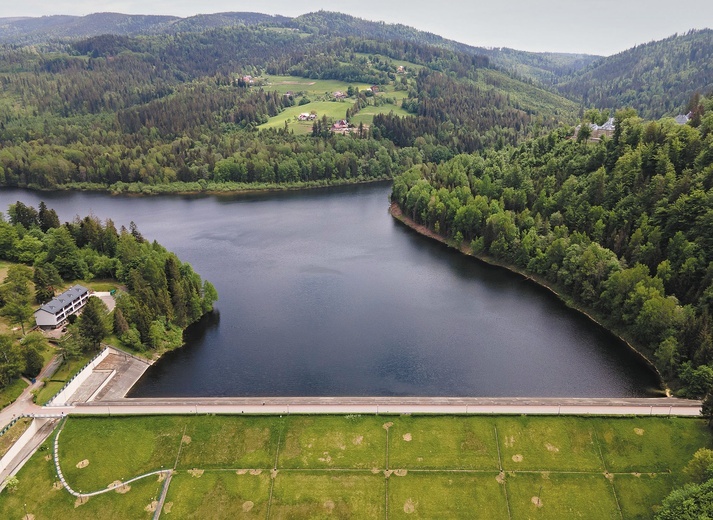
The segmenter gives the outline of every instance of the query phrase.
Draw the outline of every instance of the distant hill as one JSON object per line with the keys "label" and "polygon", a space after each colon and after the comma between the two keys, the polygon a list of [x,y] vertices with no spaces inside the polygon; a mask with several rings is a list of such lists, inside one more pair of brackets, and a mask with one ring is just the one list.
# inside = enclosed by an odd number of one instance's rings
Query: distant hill
{"label": "distant hill", "polygon": [[599,56],[583,54],[555,53],[537,53],[505,48],[489,48],[473,46],[447,39],[432,33],[415,29],[406,25],[371,21],[336,12],[320,11],[299,16],[292,20],[291,25],[305,31],[368,38],[392,40],[396,39],[442,47],[459,52],[487,56],[493,64],[526,78],[535,79],[544,83],[553,83],[558,77],[571,74],[587,66],[597,60]]}
{"label": "distant hill", "polygon": [[558,53],[536,53],[504,48],[491,48],[477,47],[450,40],[429,32],[421,31],[404,25],[370,21],[337,12],[320,11],[291,18],[282,16],[248,12],[230,12],[198,15],[190,17],[131,15],[112,13],[98,13],[85,16],[48,16],[36,18],[0,18],[0,43],[27,44],[44,43],[55,40],[71,40],[107,34],[130,36],[145,34],[166,34],[186,32],[202,32],[209,29],[242,25],[268,25],[295,28],[311,33],[358,37],[385,40],[402,40],[422,44],[432,45],[467,54],[487,56],[493,64],[519,76],[548,84],[554,84],[559,77],[565,76],[584,68],[600,57],[594,55]]}
{"label": "distant hill", "polygon": [[713,92],[713,30],[705,29],[674,36],[661,40],[640,45],[610,57],[603,58],[558,84],[558,90],[569,98],[582,102],[583,106],[593,106],[599,108],[618,108],[628,106],[635,108],[641,117],[658,118],[665,115],[671,115],[684,110],[691,96],[697,91],[703,94]]}
{"label": "distant hill", "polygon": [[203,14],[184,18],[174,16],[130,15],[115,13],[97,13],[84,16],[67,16],[63,15],[23,18],[0,18],[0,43],[31,44],[43,43],[54,40],[72,40],[107,34],[130,36],[145,34],[154,34],[188,32],[201,32],[211,28],[228,27],[239,25],[280,24],[288,22],[290,18],[249,12],[232,12],[228,13]]}
{"label": "distant hill", "polygon": [[70,39],[83,38],[105,34],[128,35],[139,34],[160,27],[165,26],[180,18],[171,16],[141,15],[128,15],[116,13],[96,13],[81,17],[60,15],[32,18],[0,18],[0,42],[7,43],[34,44],[59,39]]}

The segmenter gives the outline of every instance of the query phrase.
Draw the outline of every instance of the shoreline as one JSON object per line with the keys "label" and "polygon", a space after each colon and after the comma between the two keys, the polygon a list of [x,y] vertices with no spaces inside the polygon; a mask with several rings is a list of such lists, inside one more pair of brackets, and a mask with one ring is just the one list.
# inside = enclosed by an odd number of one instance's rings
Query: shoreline
{"label": "shoreline", "polygon": [[672,397],[671,391],[662,375],[653,362],[631,343],[624,338],[621,334],[605,325],[586,309],[562,294],[548,282],[537,277],[520,268],[500,261],[488,255],[475,254],[466,247],[458,247],[451,241],[423,225],[417,223],[407,216],[403,212],[396,202],[390,202],[389,214],[396,220],[410,229],[421,235],[434,240],[446,246],[487,265],[503,269],[518,275],[548,291],[568,307],[578,312],[594,323],[614,336],[624,344],[646,364],[656,375],[660,383],[660,389],[666,397]]}
{"label": "shoreline", "polygon": [[[93,183],[71,183],[48,188],[34,185],[13,186],[3,185],[0,188],[22,189],[40,193],[63,191],[72,192],[103,193],[112,196],[147,197],[167,195],[192,196],[222,196],[260,194],[270,194],[306,190],[315,190],[350,186],[392,182],[393,178],[356,179],[329,179],[321,181],[308,181],[282,184],[274,183],[258,184],[251,188],[249,183],[227,183],[208,182],[205,187],[192,187],[200,182],[183,183],[181,182],[165,184],[121,183],[121,187],[127,186],[127,189],[115,189],[117,184],[105,185]],[[179,184],[186,186],[191,184],[191,188],[185,189],[172,190],[171,187]]]}

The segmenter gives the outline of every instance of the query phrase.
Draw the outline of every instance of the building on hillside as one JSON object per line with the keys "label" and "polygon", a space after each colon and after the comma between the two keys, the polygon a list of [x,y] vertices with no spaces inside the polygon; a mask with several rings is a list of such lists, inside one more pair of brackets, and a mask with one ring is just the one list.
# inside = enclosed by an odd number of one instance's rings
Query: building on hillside
{"label": "building on hillside", "polygon": [[346,98],[347,96],[344,92],[340,91],[336,91],[334,92],[333,93],[333,97],[338,100],[342,100]]}
{"label": "building on hillside", "polygon": [[69,316],[77,313],[86,303],[90,295],[89,290],[81,285],[74,285],[42,306],[34,313],[37,325],[43,329],[52,329],[64,324]]}
{"label": "building on hillside", "polygon": [[678,115],[674,118],[676,123],[680,125],[683,125],[687,123],[691,117],[692,113],[690,112],[687,114],[680,114]]}
{"label": "building on hillside", "polygon": [[334,123],[331,128],[332,132],[339,133],[347,133],[350,131],[350,127],[348,121],[343,119]]}
{"label": "building on hillside", "polygon": [[[607,120],[602,126],[591,123],[587,124],[590,130],[590,134],[589,141],[600,141],[602,136],[612,137],[616,128],[615,121],[613,117]],[[582,125],[578,125],[575,129],[574,138],[578,138],[581,126]]]}

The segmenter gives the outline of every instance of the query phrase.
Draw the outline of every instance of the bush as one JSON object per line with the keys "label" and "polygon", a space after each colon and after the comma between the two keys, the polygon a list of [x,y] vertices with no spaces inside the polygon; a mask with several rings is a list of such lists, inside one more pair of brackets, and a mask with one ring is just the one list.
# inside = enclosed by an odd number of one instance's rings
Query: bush
{"label": "bush", "polygon": [[34,348],[30,347],[24,349],[25,367],[23,375],[29,378],[35,378],[41,371],[44,364],[44,360],[41,354]]}

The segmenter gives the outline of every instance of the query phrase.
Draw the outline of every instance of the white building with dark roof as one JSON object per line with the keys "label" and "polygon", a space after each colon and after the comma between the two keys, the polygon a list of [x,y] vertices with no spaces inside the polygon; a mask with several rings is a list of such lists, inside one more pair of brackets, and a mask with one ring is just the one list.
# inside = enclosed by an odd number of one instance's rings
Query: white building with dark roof
{"label": "white building with dark roof", "polygon": [[88,289],[80,285],[74,285],[42,306],[34,313],[37,325],[41,328],[56,328],[65,322],[68,316],[75,314],[85,305],[90,295]]}

